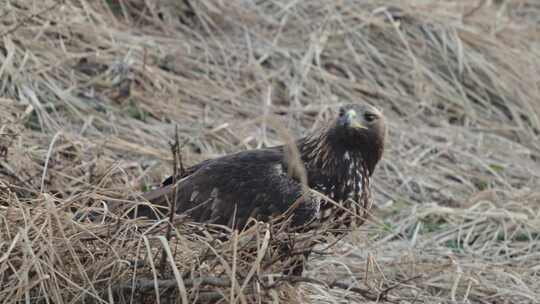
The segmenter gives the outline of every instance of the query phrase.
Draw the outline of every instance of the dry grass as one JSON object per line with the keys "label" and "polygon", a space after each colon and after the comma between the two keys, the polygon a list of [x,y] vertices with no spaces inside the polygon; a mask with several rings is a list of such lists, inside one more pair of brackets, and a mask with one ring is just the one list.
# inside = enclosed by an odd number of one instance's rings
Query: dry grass
{"label": "dry grass", "polygon": [[[0,6],[0,291],[0,301],[7,303],[136,302],[206,301],[239,302],[381,302],[412,303],[538,303],[540,298],[540,62],[538,22],[540,7],[533,1],[397,1],[391,10],[382,9],[386,1],[240,1],[7,0]],[[200,232],[203,227],[178,216],[171,241],[165,239],[168,221],[154,222],[127,219],[120,211],[141,201],[136,196],[172,172],[169,143],[178,124],[184,161],[188,164],[229,152],[279,143],[281,138],[271,122],[277,120],[297,137],[320,125],[338,103],[367,101],[383,109],[390,125],[387,149],[374,180],[376,208],[372,220],[340,241],[325,235],[309,263],[306,276],[316,280],[297,278],[280,279],[281,263],[268,263],[286,235],[262,224],[238,234],[212,226],[209,233]],[[74,220],[74,210],[102,212],[100,220]],[[232,236],[227,242],[215,237],[221,234]],[[389,11],[399,20],[389,20]]]}

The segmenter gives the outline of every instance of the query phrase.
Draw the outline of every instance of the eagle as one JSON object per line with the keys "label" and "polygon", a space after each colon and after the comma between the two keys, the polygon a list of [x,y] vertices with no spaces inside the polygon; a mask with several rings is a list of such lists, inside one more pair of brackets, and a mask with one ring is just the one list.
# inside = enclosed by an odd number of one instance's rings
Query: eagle
{"label": "eagle", "polygon": [[[294,203],[291,226],[301,226],[319,217],[323,211],[334,206],[319,197],[326,197],[335,202],[351,201],[356,203],[365,211],[371,206],[370,185],[369,180],[383,154],[386,129],[384,116],[381,111],[372,105],[362,103],[342,105],[333,118],[323,126],[314,132],[293,142],[297,156],[296,164],[300,162],[304,178],[294,170],[295,164],[291,156],[289,145],[285,145],[243,151],[203,161],[184,170],[177,176],[167,178],[158,189],[144,193],[143,197],[166,214],[172,199],[176,198],[175,211],[188,216],[194,221],[228,226],[234,229],[243,229],[251,218],[265,222],[274,216],[285,213]],[[139,208],[134,216],[155,217],[155,211],[151,208]],[[306,188],[324,195],[306,195]]]}

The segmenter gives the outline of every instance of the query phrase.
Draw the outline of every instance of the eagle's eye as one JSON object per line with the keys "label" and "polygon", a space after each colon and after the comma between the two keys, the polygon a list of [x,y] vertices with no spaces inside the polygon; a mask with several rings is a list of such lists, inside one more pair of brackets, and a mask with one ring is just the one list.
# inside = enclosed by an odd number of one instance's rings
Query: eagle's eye
{"label": "eagle's eye", "polygon": [[364,117],[367,122],[371,122],[377,119],[377,115],[369,113],[366,113],[364,116]]}

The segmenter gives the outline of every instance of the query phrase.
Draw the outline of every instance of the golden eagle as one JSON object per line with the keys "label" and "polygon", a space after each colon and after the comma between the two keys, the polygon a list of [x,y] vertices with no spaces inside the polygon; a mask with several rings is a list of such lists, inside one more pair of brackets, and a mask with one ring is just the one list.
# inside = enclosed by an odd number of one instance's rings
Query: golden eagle
{"label": "golden eagle", "polygon": [[[304,197],[301,203],[293,212],[292,225],[303,225],[316,217],[329,205],[312,196],[305,196],[305,189],[298,174],[292,174],[290,157],[287,157],[287,145],[268,148],[248,150],[204,161],[186,169],[181,176],[171,177],[164,181],[161,187],[142,195],[150,202],[165,208],[176,190],[176,212],[189,215],[194,221],[224,225],[234,228],[243,228],[251,217],[264,221],[274,215],[286,212],[299,198]],[[336,202],[352,200],[367,209],[370,205],[369,179],[373,172],[383,153],[385,133],[385,124],[383,114],[376,108],[366,104],[350,104],[340,108],[337,116],[318,131],[295,142],[298,153],[298,158],[305,169],[308,187],[325,195]],[[140,208],[136,216],[153,216],[151,208]]]}

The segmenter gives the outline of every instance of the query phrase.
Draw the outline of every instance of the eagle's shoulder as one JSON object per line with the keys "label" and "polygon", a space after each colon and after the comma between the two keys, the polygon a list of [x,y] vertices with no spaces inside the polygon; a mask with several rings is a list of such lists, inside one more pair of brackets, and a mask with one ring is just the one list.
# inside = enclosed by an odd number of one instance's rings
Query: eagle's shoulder
{"label": "eagle's shoulder", "polygon": [[[176,180],[180,180],[192,175],[202,169],[204,171],[220,169],[220,168],[224,169],[232,167],[243,167],[247,169],[254,167],[260,168],[263,167],[271,167],[279,169],[281,171],[285,166],[282,149],[280,147],[264,148],[243,151],[205,160],[201,162],[184,169],[177,177]],[[173,176],[169,176],[161,183],[161,187],[171,185],[174,181]]]}
{"label": "eagle's shoulder", "polygon": [[[267,185],[286,182],[291,182],[286,179],[287,172],[283,154],[279,149],[254,149],[227,155],[202,162],[192,169],[190,174],[181,180],[179,184],[180,187],[191,183],[195,184],[200,188],[207,187],[218,187],[229,192],[248,191],[253,191],[257,189],[262,192]],[[252,186],[258,188],[252,189],[245,189],[241,187]],[[232,187],[229,189],[224,189],[227,187]]]}

